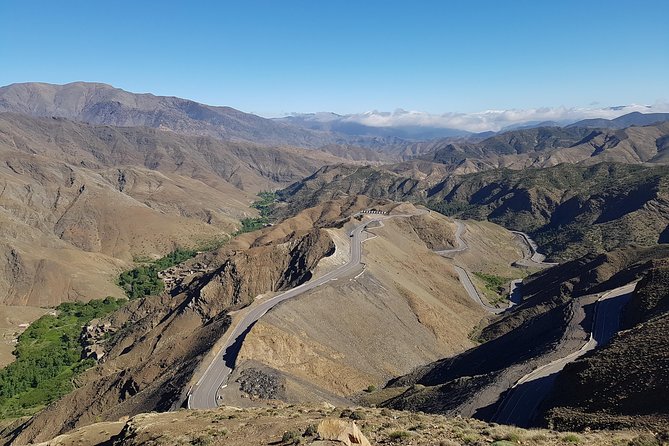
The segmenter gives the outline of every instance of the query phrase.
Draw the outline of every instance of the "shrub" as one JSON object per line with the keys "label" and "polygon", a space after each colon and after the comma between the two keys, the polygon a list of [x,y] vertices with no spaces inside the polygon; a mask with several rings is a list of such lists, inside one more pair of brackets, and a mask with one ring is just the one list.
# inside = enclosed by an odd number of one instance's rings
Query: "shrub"
{"label": "shrub", "polygon": [[303,435],[304,437],[308,437],[315,436],[317,433],[317,429],[316,425],[312,424],[310,424],[305,430]]}
{"label": "shrub", "polygon": [[389,434],[389,439],[393,441],[397,440],[401,440],[410,437],[410,433],[405,431],[394,431]]}
{"label": "shrub", "polygon": [[349,418],[355,420],[364,420],[366,417],[364,412],[355,410],[357,411],[350,412]]}
{"label": "shrub", "polygon": [[572,443],[580,443],[581,440],[579,436],[575,434],[571,433],[563,436],[561,439],[563,442]]}
{"label": "shrub", "polygon": [[651,434],[642,434],[634,438],[629,441],[628,446],[660,446],[661,444],[655,436]]}
{"label": "shrub", "polygon": [[286,431],[283,435],[281,441],[282,444],[294,444],[292,445],[300,444],[301,440],[301,435],[299,432],[295,431]]}

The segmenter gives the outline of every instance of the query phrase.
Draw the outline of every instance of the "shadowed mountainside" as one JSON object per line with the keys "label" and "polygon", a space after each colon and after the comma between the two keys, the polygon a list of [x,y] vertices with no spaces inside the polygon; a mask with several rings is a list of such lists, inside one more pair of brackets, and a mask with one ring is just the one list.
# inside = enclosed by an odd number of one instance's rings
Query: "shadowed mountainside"
{"label": "shadowed mountainside", "polygon": [[652,267],[639,283],[625,311],[624,323],[627,329],[614,338],[610,345],[568,365],[557,379],[554,392],[546,407],[550,408],[546,416],[547,423],[559,429],[582,429],[586,427],[616,429],[630,427],[657,429],[669,425],[669,372],[669,261],[665,260],[652,262]]}
{"label": "shadowed mountainside", "polygon": [[669,167],[661,166],[650,167],[625,164],[602,163],[592,166],[562,164],[551,168],[522,170],[498,169],[475,173],[450,176],[437,183],[429,179],[417,179],[401,175],[382,168],[342,166],[327,166],[301,181],[293,184],[280,192],[280,196],[292,206],[312,205],[320,200],[345,195],[365,194],[372,197],[421,202],[446,215],[492,221],[508,228],[530,233],[536,240],[540,247],[550,258],[563,260],[576,258],[591,252],[609,251],[624,246],[634,244],[649,246],[666,241],[669,224],[669,198],[667,186],[669,179]]}
{"label": "shadowed mountainside", "polygon": [[[397,409],[454,414],[463,410],[478,411],[476,416],[489,417],[495,400],[501,392],[535,367],[534,361],[542,355],[560,355],[553,352],[562,344],[569,346],[564,351],[580,348],[587,339],[588,328],[583,333],[565,332],[575,314],[581,313],[580,331],[590,326],[592,319],[592,306],[578,309],[577,299],[628,283],[645,275],[644,281],[652,280],[655,265],[669,254],[667,245],[658,248],[634,249],[630,248],[598,256],[588,256],[544,271],[529,277],[523,284],[524,300],[515,311],[501,315],[483,330],[479,338],[484,343],[460,354],[419,368],[409,374],[391,381],[389,386],[402,388],[409,386],[404,392],[385,401],[382,405]],[[588,406],[576,397],[573,405],[586,411]],[[560,429],[583,429],[587,424],[578,426],[563,424]],[[567,394],[585,398],[588,392],[583,390]],[[650,357],[666,357],[661,348]],[[638,408],[629,409],[637,415],[644,412]],[[655,331],[656,338],[663,339],[660,331]],[[630,366],[635,360],[633,355],[629,355]],[[655,360],[656,365],[663,367],[662,363]],[[603,392],[589,392],[599,395]]]}

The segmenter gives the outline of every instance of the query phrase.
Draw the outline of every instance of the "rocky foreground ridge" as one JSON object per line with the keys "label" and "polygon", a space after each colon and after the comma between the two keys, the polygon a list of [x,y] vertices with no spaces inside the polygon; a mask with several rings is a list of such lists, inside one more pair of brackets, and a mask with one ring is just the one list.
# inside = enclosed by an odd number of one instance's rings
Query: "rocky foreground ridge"
{"label": "rocky foreground ridge", "polygon": [[329,446],[383,444],[426,446],[438,445],[443,446],[479,445],[510,446],[514,445],[543,446],[578,444],[583,445],[611,446],[660,445],[667,434],[636,431],[569,433],[544,430],[528,430],[482,422],[474,419],[452,418],[437,415],[371,408],[342,409],[327,405],[315,406],[296,406],[276,405],[268,408],[239,409],[232,407],[222,407],[216,410],[141,414],[125,420],[93,424],[40,444],[53,446],[96,445],[224,445],[228,446],[267,445],[294,445],[299,444]]}

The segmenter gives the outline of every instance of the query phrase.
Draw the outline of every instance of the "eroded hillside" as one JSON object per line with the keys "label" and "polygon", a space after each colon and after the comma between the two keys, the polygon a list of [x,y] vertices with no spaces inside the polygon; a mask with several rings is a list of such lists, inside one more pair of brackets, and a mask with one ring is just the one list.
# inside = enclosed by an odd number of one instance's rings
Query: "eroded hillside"
{"label": "eroded hillside", "polygon": [[153,129],[94,126],[58,119],[39,119],[3,113],[0,117],[0,220],[4,229],[0,237],[0,293],[4,304],[55,306],[62,301],[100,298],[109,295],[121,297],[123,293],[116,285],[117,275],[137,258],[157,258],[179,247],[195,248],[224,240],[239,227],[239,219],[257,215],[257,211],[249,207],[257,191],[273,189],[301,177],[336,158],[319,152],[294,149],[268,149],[240,143],[225,143],[209,138],[188,137]]}

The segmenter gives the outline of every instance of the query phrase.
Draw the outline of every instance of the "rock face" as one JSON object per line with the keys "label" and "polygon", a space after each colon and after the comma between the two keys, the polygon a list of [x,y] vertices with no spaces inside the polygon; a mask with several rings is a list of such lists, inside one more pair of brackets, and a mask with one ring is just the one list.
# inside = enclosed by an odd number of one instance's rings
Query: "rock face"
{"label": "rock face", "polygon": [[238,309],[251,303],[247,300],[268,291],[276,291],[294,287],[309,279],[311,275],[310,271],[314,268],[320,259],[334,252],[334,242],[322,228],[292,234],[287,242],[269,246],[254,247],[231,256],[215,271],[202,277],[195,286],[198,291],[198,296],[191,304],[205,317],[211,317],[224,309]]}
{"label": "rock face", "polygon": [[360,445],[363,446],[372,446],[357,426],[354,421],[344,421],[340,419],[325,419],[319,423],[317,430],[318,436],[324,440],[332,440],[337,441],[348,446]]}
{"label": "rock face", "polygon": [[262,370],[251,368],[242,371],[241,376],[235,381],[239,383],[241,391],[253,398],[259,398],[265,400],[273,400],[285,395],[285,388],[280,377],[275,374],[268,373]]}

